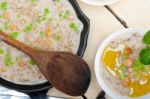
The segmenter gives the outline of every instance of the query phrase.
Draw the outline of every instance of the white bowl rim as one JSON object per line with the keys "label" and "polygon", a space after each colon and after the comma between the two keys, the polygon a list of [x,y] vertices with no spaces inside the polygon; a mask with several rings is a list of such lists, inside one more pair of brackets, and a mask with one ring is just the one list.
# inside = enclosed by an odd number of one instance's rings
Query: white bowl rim
{"label": "white bowl rim", "polygon": [[[133,33],[137,33],[135,32],[142,34],[143,36],[145,32],[146,34],[146,31],[148,31],[147,29],[133,28],[125,28],[127,29],[123,29],[113,33],[110,35],[103,41],[98,49],[97,53],[96,54],[95,61],[95,65],[94,69],[95,67],[95,72],[96,78],[98,82],[101,87],[108,95],[114,99],[134,99],[136,98],[132,98],[127,96],[122,96],[118,94],[114,93],[110,90],[102,79],[101,80],[100,73],[100,64],[101,64],[100,60],[104,50],[108,44],[112,39],[117,38],[115,37],[122,34]],[[137,99],[149,99],[150,95],[150,94],[146,94],[146,95],[140,97]]]}
{"label": "white bowl rim", "polygon": [[103,1],[93,1],[85,0],[81,0],[81,1],[86,3],[90,5],[100,6],[109,5],[117,2],[118,1],[120,0],[114,0],[103,2],[105,1],[101,2]]}

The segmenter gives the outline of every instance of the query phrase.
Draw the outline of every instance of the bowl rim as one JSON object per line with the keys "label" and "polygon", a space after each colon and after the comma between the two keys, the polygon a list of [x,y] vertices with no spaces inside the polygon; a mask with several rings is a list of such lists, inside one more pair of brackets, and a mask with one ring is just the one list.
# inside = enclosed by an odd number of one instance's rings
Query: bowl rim
{"label": "bowl rim", "polygon": [[[82,23],[83,25],[83,29],[81,33],[80,40],[79,49],[78,47],[77,55],[81,57],[83,57],[85,50],[87,46],[88,34],[89,34],[90,26],[90,21],[87,16],[83,13],[76,0],[68,0],[71,5],[76,13],[76,14],[78,18]],[[7,88],[19,91],[19,92],[23,92],[28,94],[39,93],[43,93],[45,94],[52,86],[49,82],[39,83],[41,84],[28,85],[16,84],[12,82],[6,80],[0,77],[0,85],[1,85]]]}
{"label": "bowl rim", "polygon": [[83,2],[88,4],[89,5],[101,6],[108,5],[118,2],[120,0],[114,0],[105,2],[99,1],[94,1],[84,0],[80,0]]}
{"label": "bowl rim", "polygon": [[[137,28],[125,28],[127,29],[123,29],[113,33],[106,38],[101,44],[97,51],[95,59],[95,66],[94,66],[96,78],[98,83],[103,90],[111,97],[114,99],[134,99],[136,98],[132,98],[127,96],[122,96],[116,93],[113,93],[113,91],[109,89],[101,77],[100,69],[100,65],[102,65],[101,61],[100,60],[103,54],[104,49],[105,49],[112,39],[114,39],[119,35],[131,33],[137,33],[135,32],[142,34],[143,36],[145,32],[146,34],[146,31],[148,31],[147,29]],[[145,95],[140,97],[138,98],[140,99],[147,99],[148,94]]]}

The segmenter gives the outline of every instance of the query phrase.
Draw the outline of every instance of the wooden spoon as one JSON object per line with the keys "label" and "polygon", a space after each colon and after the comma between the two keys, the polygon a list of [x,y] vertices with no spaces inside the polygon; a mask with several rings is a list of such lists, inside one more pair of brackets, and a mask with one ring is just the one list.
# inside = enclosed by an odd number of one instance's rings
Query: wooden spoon
{"label": "wooden spoon", "polygon": [[0,36],[3,41],[21,50],[27,54],[34,60],[41,71],[50,83],[59,90],[69,95],[76,96],[83,95],[86,91],[89,85],[91,78],[91,73],[89,69],[88,64],[82,59],[78,56],[67,52],[57,52],[39,51],[35,50],[16,40],[12,38],[5,33],[0,31]]}

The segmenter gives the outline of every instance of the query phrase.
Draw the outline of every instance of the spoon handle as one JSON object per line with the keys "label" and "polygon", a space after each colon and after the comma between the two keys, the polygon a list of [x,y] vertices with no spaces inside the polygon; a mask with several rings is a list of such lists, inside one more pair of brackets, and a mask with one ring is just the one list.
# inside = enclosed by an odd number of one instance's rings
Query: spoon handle
{"label": "spoon handle", "polygon": [[33,49],[18,41],[12,38],[8,35],[5,33],[1,31],[0,32],[0,40],[1,40],[19,49],[24,52],[30,56],[33,56],[33,53],[35,56],[35,50],[33,50]]}

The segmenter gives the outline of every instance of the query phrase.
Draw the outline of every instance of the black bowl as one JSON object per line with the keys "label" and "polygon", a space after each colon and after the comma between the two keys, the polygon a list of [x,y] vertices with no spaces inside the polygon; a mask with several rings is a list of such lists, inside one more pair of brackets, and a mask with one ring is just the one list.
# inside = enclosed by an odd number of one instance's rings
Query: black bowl
{"label": "black bowl", "polygon": [[[81,35],[79,48],[77,54],[78,55],[82,57],[85,51],[87,44],[88,35],[90,26],[90,22],[89,20],[84,14],[81,10],[79,6],[76,1],[77,0],[69,0],[69,1],[75,10],[78,17],[81,21],[82,22],[84,27],[83,28]],[[49,82],[41,83],[43,84],[31,85],[25,85],[15,84],[11,82],[7,81],[2,78],[0,78],[0,85],[1,85],[8,88],[16,90],[22,92],[30,94],[35,93],[47,91],[48,89],[52,87],[52,86]]]}

